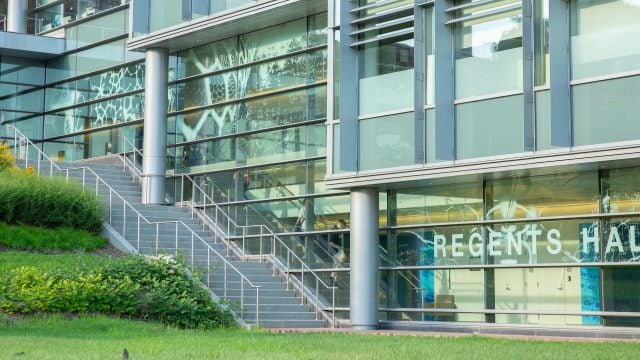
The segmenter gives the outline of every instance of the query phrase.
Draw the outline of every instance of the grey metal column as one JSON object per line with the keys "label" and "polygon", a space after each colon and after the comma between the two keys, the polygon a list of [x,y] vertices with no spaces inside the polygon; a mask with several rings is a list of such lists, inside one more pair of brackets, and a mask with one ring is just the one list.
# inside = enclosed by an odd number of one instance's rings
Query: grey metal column
{"label": "grey metal column", "polygon": [[379,280],[378,261],[378,190],[370,188],[351,189],[350,236],[350,308],[351,322],[353,330],[375,330],[378,326],[378,313],[379,307],[378,300]]}
{"label": "grey metal column", "polygon": [[561,1],[549,1],[549,36],[550,70],[551,75],[550,84],[551,134],[551,145],[555,146],[566,147],[571,146],[572,139],[571,128],[571,101],[570,78],[570,50],[569,2]]}
{"label": "grey metal column", "polygon": [[144,177],[143,186],[142,204],[165,204],[166,148],[167,125],[168,67],[168,49],[152,48],[146,50],[145,75],[145,100],[143,168]]}
{"label": "grey metal column", "polygon": [[9,0],[7,10],[7,32],[26,33],[26,24],[27,2],[26,0]]}
{"label": "grey metal column", "polygon": [[435,109],[436,152],[435,156],[437,160],[454,160],[455,156],[455,109],[454,105],[455,95],[454,42],[453,28],[445,23],[451,19],[445,10],[454,5],[451,1],[441,0],[434,3],[434,46],[436,50],[434,55],[435,65],[435,81],[437,88],[434,95]]}

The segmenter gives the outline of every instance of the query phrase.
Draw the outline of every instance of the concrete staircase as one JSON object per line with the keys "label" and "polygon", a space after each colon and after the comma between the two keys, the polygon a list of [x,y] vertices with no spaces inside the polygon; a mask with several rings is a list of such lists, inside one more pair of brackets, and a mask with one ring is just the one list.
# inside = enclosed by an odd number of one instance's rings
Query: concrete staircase
{"label": "concrete staircase", "polygon": [[[103,202],[112,206],[109,215],[109,222],[113,228],[117,232],[142,254],[173,254],[183,256],[187,263],[192,264],[197,268],[203,281],[217,296],[241,307],[237,312],[248,324],[256,324],[256,290],[250,287],[230,266],[234,267],[252,283],[259,286],[259,325],[266,328],[300,328],[323,327],[327,325],[325,320],[316,320],[316,313],[307,305],[303,305],[300,296],[295,291],[287,289],[287,285],[283,278],[274,275],[274,271],[266,262],[250,261],[241,261],[227,252],[226,246],[214,242],[214,235],[208,231],[203,231],[203,227],[186,208],[170,206],[141,205],[141,187],[122,166],[86,163],[81,165],[90,168],[116,192],[130,204],[136,211],[125,205],[121,198],[115,195],[105,186],[98,182],[93,174],[84,171],[84,186],[98,192]],[[83,172],[80,170],[70,170],[68,176],[82,182]],[[168,222],[161,224],[148,224],[143,217],[152,222]],[[62,168],[71,168],[69,164],[57,164]],[[230,265],[226,265],[222,258],[226,259]]]}

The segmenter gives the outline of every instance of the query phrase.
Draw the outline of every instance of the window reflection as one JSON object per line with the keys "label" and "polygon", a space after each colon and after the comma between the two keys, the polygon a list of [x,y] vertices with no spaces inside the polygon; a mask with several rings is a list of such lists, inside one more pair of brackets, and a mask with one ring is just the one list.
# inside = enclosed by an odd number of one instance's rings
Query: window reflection
{"label": "window reflection", "polygon": [[[494,93],[518,90],[522,89],[522,17],[520,8],[512,10],[514,2],[510,0],[503,0],[485,5],[481,5],[457,11],[455,16],[462,17],[473,15],[482,15],[486,11],[487,15],[478,17],[472,20],[463,21],[455,27],[455,38],[456,98],[460,99]],[[455,1],[455,6],[469,1]]]}

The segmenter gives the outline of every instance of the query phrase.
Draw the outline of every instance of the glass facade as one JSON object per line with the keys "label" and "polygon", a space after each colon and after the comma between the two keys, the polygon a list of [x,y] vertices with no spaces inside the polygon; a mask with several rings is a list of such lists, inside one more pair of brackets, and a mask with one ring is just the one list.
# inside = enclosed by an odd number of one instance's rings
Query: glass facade
{"label": "glass facade", "polygon": [[[180,181],[185,172],[239,225],[266,225],[325,279],[337,273],[337,306],[350,307],[350,260],[336,261],[328,243],[339,243],[350,256],[350,231],[336,229],[340,220],[350,221],[350,188],[370,186],[379,188],[379,299],[382,319],[514,324],[624,326],[639,326],[640,294],[634,285],[640,278],[640,166],[636,155],[640,138],[638,121],[640,90],[640,7],[634,1],[616,0],[573,1],[562,5],[546,0],[534,0],[526,10],[520,1],[448,1],[446,8],[432,2],[359,0],[326,2],[334,11],[303,14],[248,32],[238,27],[220,34],[213,30],[200,38],[171,38],[165,44],[178,44],[169,53],[167,108],[167,195],[172,201],[201,200],[191,186]],[[149,28],[129,39],[133,18],[128,1],[43,0],[29,6],[29,32],[65,37],[66,52],[44,61],[0,55],[0,124],[13,125],[40,144],[47,155],[59,161],[75,161],[123,152],[123,135],[142,149],[145,99],[145,52],[127,50],[136,36],[178,26],[196,19],[270,3],[244,0],[150,1],[144,12]],[[273,249],[252,233],[245,244],[249,254],[272,250],[282,258],[284,249]],[[341,81],[353,81],[353,93],[339,93]],[[567,44],[568,53],[551,52],[553,42]],[[558,144],[558,131],[566,128],[568,143]],[[355,168],[343,169],[343,160],[355,156]],[[352,14],[350,23],[340,23],[340,12]],[[348,318],[348,311],[342,309],[337,316]]]}
{"label": "glass facade", "polygon": [[[520,177],[388,191],[385,198],[395,198],[387,212],[395,226],[389,226],[381,233],[380,246],[385,248],[381,256],[382,266],[381,277],[387,286],[383,287],[380,301],[388,307],[402,309],[389,311],[389,319],[407,317],[415,320],[575,325],[638,326],[633,315],[605,314],[614,311],[636,313],[640,308],[637,291],[621,290],[624,285],[634,282],[640,250],[640,224],[637,217],[620,215],[637,212],[639,186],[635,180],[639,167],[613,170]],[[460,310],[444,313],[424,310],[433,308]],[[581,315],[592,312],[605,312],[600,316]]]}

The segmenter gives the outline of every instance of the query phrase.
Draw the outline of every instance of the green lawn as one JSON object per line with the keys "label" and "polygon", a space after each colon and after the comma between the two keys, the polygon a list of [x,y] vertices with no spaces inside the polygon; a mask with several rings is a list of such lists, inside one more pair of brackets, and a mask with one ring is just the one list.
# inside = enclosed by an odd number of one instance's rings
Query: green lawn
{"label": "green lawn", "polygon": [[105,264],[112,260],[107,256],[94,256],[87,254],[80,253],[74,254],[44,254],[14,251],[8,251],[6,252],[0,252],[0,274],[6,272],[11,269],[17,268],[23,266],[31,266],[46,272],[57,271],[64,269],[89,269]]}
{"label": "green lawn", "polygon": [[17,226],[8,225],[4,223],[0,222],[0,244],[10,249],[23,250],[30,250],[46,252],[49,251],[92,251],[104,246],[108,241],[104,238],[85,231],[67,228],[50,229],[21,225]]}
{"label": "green lawn", "polygon": [[178,330],[148,323],[86,316],[71,320],[64,320],[59,317],[41,317],[22,320],[0,320],[0,359],[121,359],[123,349],[127,348],[131,359],[470,359],[637,359],[640,355],[640,343],[618,342],[593,343],[589,342],[557,342],[534,340],[513,340],[489,338],[474,336],[457,338],[367,335],[334,333],[316,334],[275,334],[258,331],[230,330],[198,331]]}

